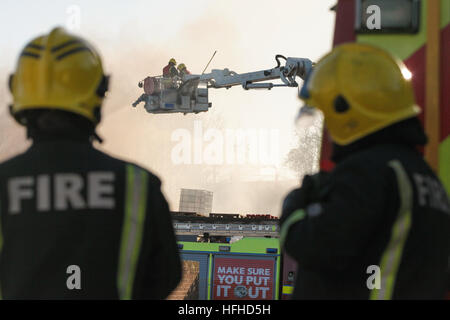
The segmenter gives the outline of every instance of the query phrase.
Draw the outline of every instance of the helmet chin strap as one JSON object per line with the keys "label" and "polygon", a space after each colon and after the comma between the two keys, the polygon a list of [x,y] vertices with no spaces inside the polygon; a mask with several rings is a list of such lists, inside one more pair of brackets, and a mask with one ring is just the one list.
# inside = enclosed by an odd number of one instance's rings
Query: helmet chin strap
{"label": "helmet chin strap", "polygon": [[101,80],[97,88],[96,93],[100,98],[104,98],[106,93],[107,92],[109,88],[109,83],[110,77],[111,76],[103,75]]}
{"label": "helmet chin strap", "polygon": [[104,140],[99,136],[95,130],[94,131],[92,137],[94,141],[96,141],[100,143],[100,144],[103,143]]}

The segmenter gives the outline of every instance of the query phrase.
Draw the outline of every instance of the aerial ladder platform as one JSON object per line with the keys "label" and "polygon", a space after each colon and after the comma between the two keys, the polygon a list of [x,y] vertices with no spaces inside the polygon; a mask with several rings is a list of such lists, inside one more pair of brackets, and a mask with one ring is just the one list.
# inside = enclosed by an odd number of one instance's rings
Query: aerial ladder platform
{"label": "aerial ladder platform", "polygon": [[[304,80],[311,71],[313,67],[313,62],[305,58],[299,58],[285,57],[281,55],[276,55],[275,57],[277,64],[274,68],[240,74],[228,69],[213,69],[210,73],[204,74],[192,74],[181,77],[176,76],[169,78],[160,76],[154,77],[147,77],[138,84],[144,89],[145,97],[145,104],[144,108],[150,113],[156,114],[165,113],[184,113],[182,114],[206,112],[211,108],[212,104],[209,100],[208,90],[224,88],[228,89],[234,86],[242,86],[244,90],[257,89],[271,89],[275,87],[299,87],[296,78],[298,77]],[[281,80],[281,83],[275,83],[271,80]],[[284,65],[281,64],[281,59],[285,61]]]}

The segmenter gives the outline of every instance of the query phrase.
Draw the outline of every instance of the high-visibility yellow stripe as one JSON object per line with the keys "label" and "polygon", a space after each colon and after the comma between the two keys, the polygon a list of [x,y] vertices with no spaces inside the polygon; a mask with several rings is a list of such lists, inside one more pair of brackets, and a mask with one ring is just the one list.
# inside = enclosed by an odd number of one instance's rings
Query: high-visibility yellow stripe
{"label": "high-visibility yellow stripe", "polygon": [[282,294],[293,294],[294,288],[293,286],[284,285],[282,288]]}
{"label": "high-visibility yellow stripe", "polygon": [[450,136],[447,137],[441,142],[439,148],[439,176],[447,192],[450,194]]}
{"label": "high-visibility yellow stripe", "polygon": [[125,209],[119,259],[119,263],[117,283],[120,299],[132,299],[133,286],[139,256],[145,217],[146,208],[147,180],[148,176],[145,171],[132,165],[127,165],[126,172],[126,180]]}
{"label": "high-visibility yellow stripe", "polygon": [[397,159],[389,162],[390,167],[392,167],[396,175],[399,190],[400,202],[400,209],[396,220],[392,228],[390,240],[382,257],[380,269],[381,269],[381,284],[380,289],[373,289],[370,296],[370,299],[377,300],[388,300],[392,299],[395,286],[396,277],[403,253],[403,249],[411,227],[413,199],[413,190],[408,177],[401,163]]}
{"label": "high-visibility yellow stripe", "polygon": [[301,220],[306,216],[305,212],[303,209],[299,209],[295,211],[294,211],[283,224],[280,231],[280,246],[283,247],[289,230],[292,225]]}
{"label": "high-visibility yellow stripe", "polygon": [[442,29],[446,27],[450,22],[450,2],[447,0],[441,0],[440,5],[441,6],[440,11],[440,28]]}

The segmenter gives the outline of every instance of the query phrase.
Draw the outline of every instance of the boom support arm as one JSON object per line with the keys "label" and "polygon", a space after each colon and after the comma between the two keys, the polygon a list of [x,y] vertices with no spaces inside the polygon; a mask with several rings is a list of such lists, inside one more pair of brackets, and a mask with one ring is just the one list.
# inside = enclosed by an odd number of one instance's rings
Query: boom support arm
{"label": "boom support arm", "polygon": [[[278,66],[274,68],[265,70],[240,74],[237,73],[228,69],[219,70],[214,68],[211,73],[199,75],[188,75],[183,78],[184,82],[191,79],[198,79],[202,82],[206,82],[210,88],[229,88],[233,86],[240,85],[245,89],[270,89],[273,87],[280,86],[297,87],[298,85],[295,80],[296,76],[305,79],[306,75],[312,70],[313,64],[309,59],[303,58],[285,58],[286,62],[285,66],[280,66],[279,60],[277,58]],[[263,81],[268,81],[280,78],[284,84],[276,84]]]}

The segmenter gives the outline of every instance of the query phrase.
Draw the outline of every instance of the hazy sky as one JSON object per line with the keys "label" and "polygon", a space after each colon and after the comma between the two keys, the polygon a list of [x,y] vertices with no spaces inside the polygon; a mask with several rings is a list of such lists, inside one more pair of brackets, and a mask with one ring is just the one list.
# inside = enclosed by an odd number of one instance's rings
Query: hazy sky
{"label": "hazy sky", "polygon": [[[50,0],[2,0],[2,9],[0,13],[0,20],[3,26],[0,30],[1,65],[10,66],[15,60],[17,52],[21,49],[25,41],[39,34],[46,32],[56,25],[73,26],[73,13],[79,8],[80,17],[78,33],[96,41],[100,49],[107,47],[117,48],[116,40],[120,37],[126,37],[126,42],[121,44],[122,49],[139,39],[146,44],[180,41],[176,36],[187,24],[194,23],[202,19],[205,33],[213,32],[216,37],[220,38],[222,34],[231,31],[239,32],[239,36],[236,40],[236,47],[246,46],[247,52],[242,52],[242,58],[247,59],[260,49],[279,50],[287,54],[294,52],[298,54],[298,49],[302,49],[302,54],[314,58],[320,55],[329,48],[334,14],[328,10],[337,0],[294,0],[286,1],[260,0],[238,1],[234,0],[214,1],[209,0],[169,1],[134,0],[126,1],[86,0],[82,1]],[[192,47],[193,53],[198,51]]]}
{"label": "hazy sky", "polygon": [[[275,167],[277,178],[274,184],[278,193],[269,204],[262,206],[256,196],[251,194],[246,181],[267,180],[265,166],[222,166],[176,165],[172,163],[170,155],[175,143],[171,138],[174,131],[184,129],[193,132],[194,122],[199,120],[204,130],[213,128],[223,132],[227,129],[244,129],[278,130],[281,164],[289,149],[296,145],[294,119],[300,105],[295,88],[275,88],[270,91],[245,91],[240,87],[210,91],[209,98],[213,106],[206,114],[192,115],[150,115],[141,107],[133,110],[130,105],[141,93],[136,83],[148,75],[157,75],[171,57],[185,63],[192,73],[201,73],[213,52],[218,51],[208,70],[228,68],[239,73],[262,70],[274,67],[276,54],[294,57],[304,57],[315,61],[331,48],[335,14],[329,9],[337,0],[278,0],[246,0],[130,1],[32,1],[2,0],[0,42],[0,161],[26,148],[23,129],[13,123],[5,111],[10,99],[6,89],[6,77],[13,70],[18,54],[26,42],[58,25],[63,26],[88,39],[102,55],[106,72],[111,75],[111,89],[104,104],[103,119],[98,131],[106,141],[100,148],[120,157],[132,160],[154,171],[163,178],[163,187],[172,209],[177,209],[180,188],[202,188],[214,191],[214,211],[233,212],[267,211],[276,215],[283,195],[296,184],[295,174],[287,175],[282,165]],[[247,198],[256,198],[247,203]],[[230,201],[230,197],[241,200]]]}

